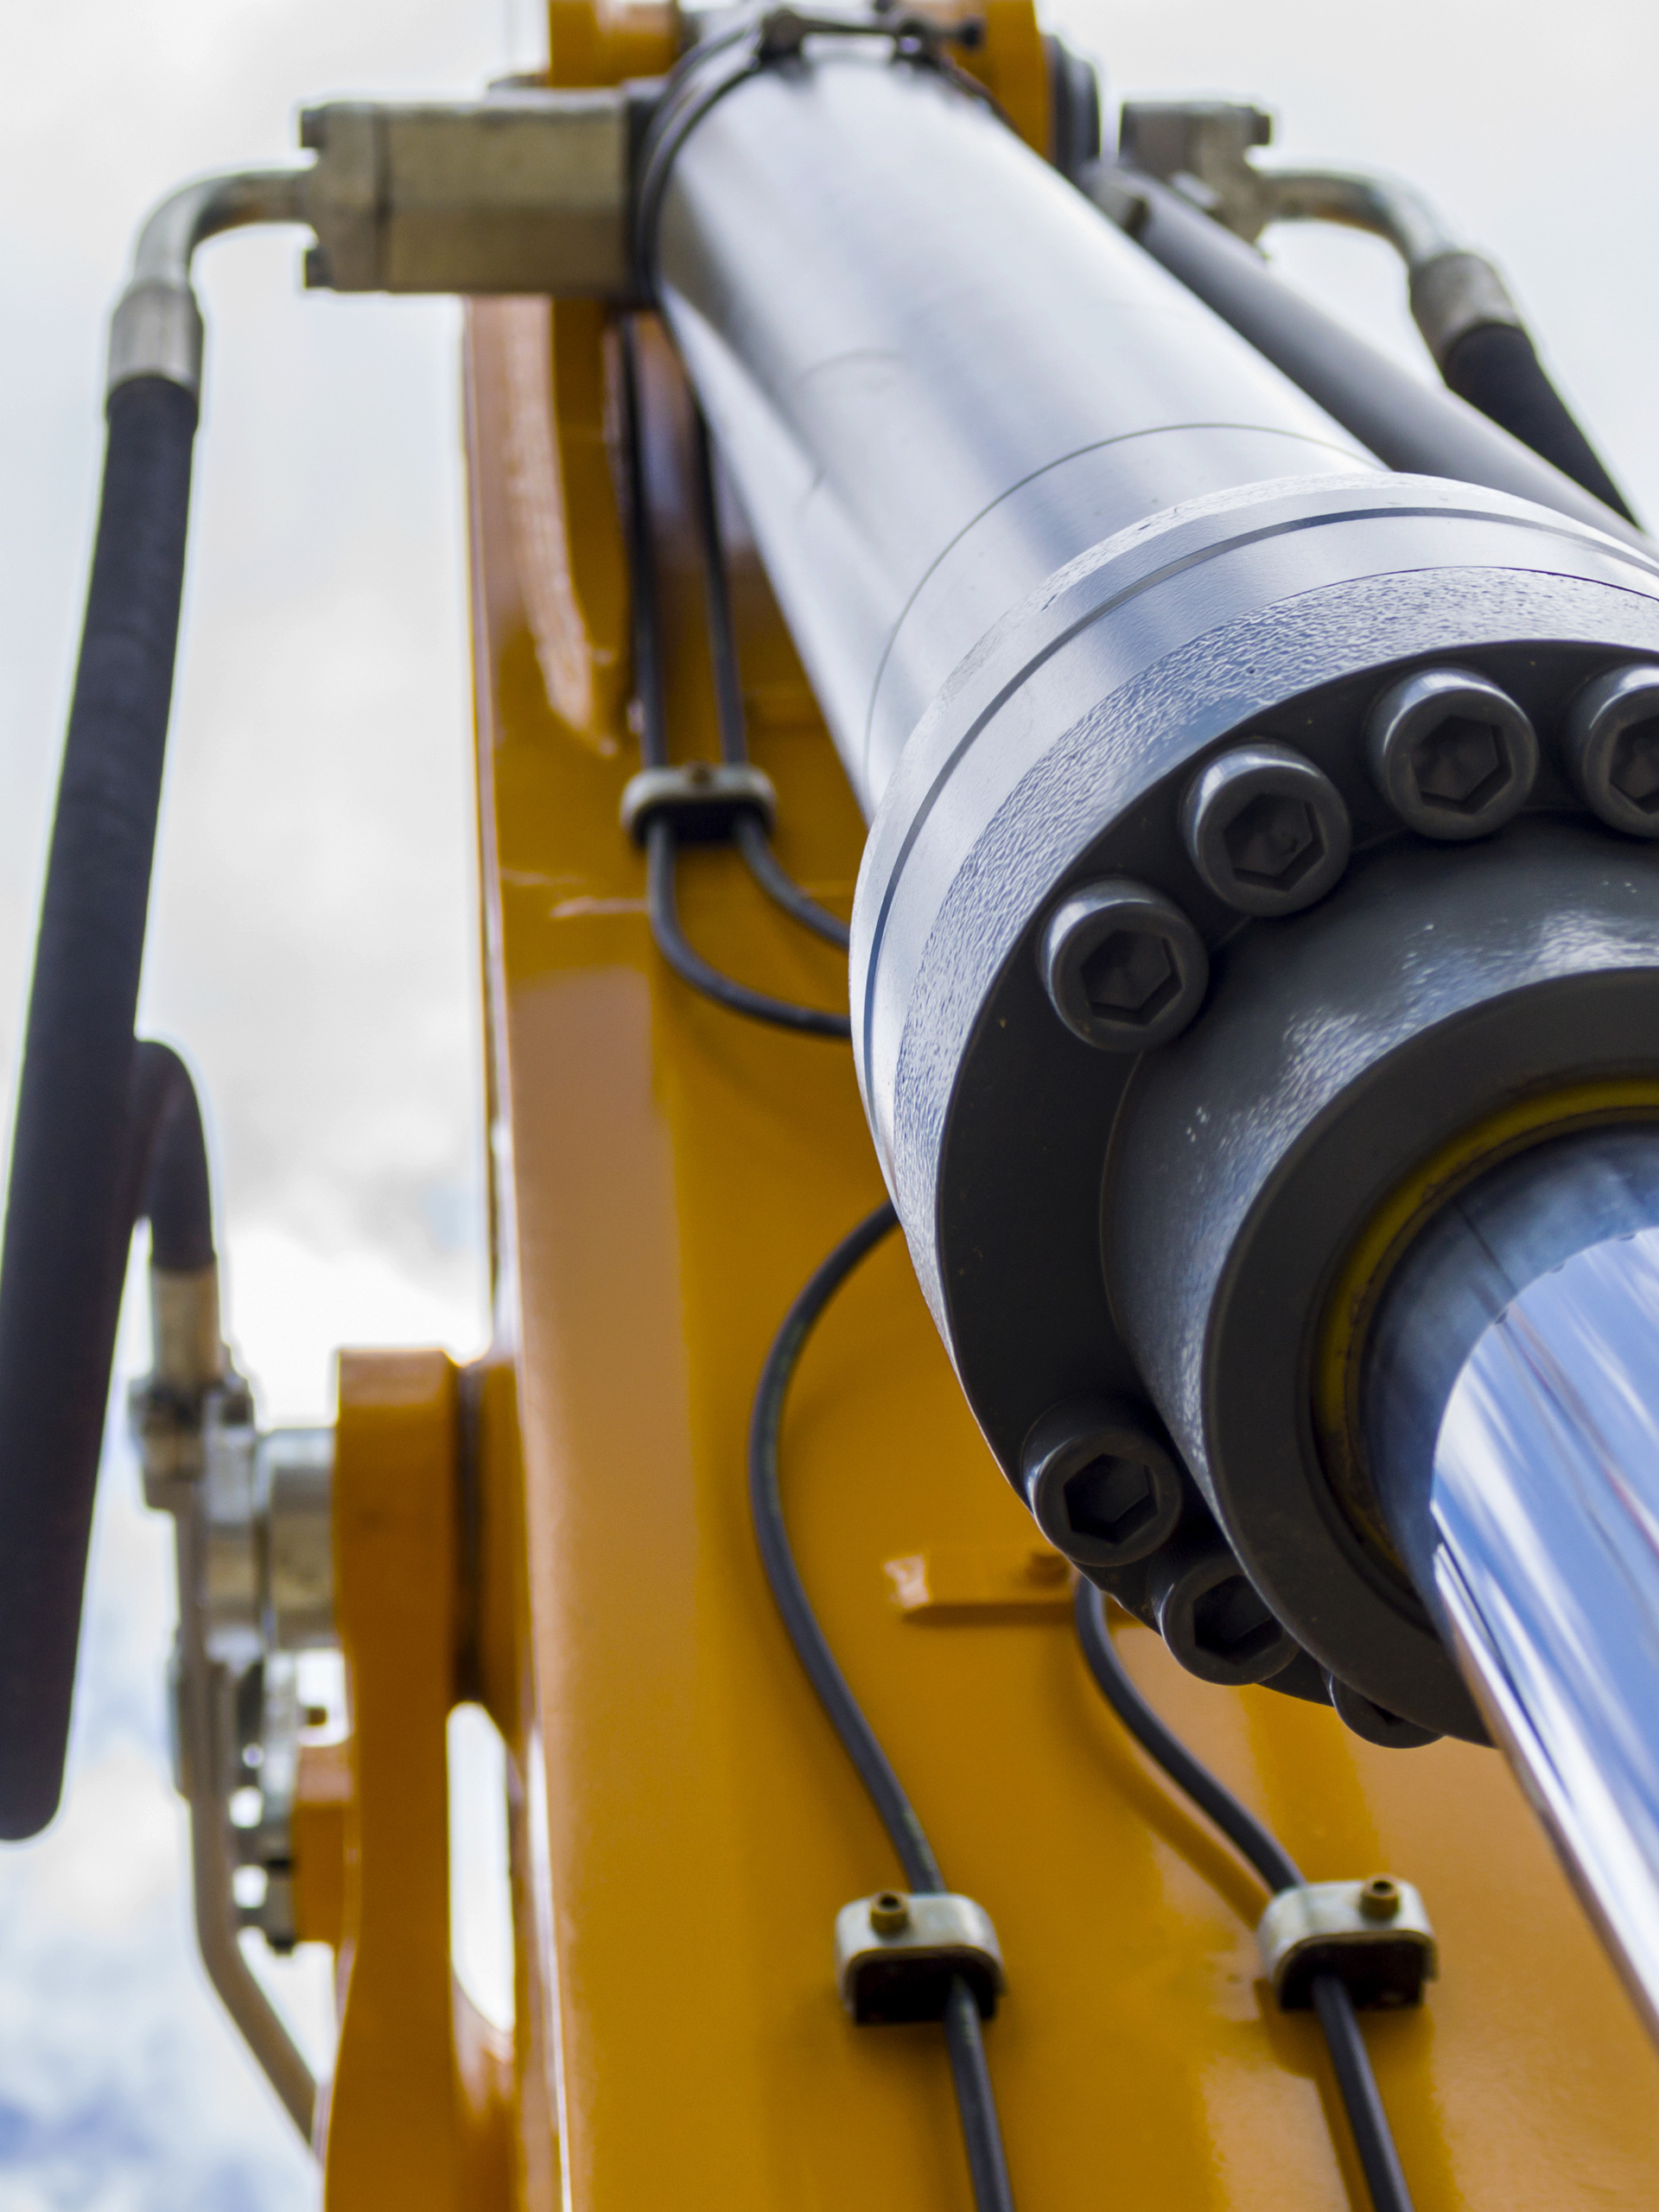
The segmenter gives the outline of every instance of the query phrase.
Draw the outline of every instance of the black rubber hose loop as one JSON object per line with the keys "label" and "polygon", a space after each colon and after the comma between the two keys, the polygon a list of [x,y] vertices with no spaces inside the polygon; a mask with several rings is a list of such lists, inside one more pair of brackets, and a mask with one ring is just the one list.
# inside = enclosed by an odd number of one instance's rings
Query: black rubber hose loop
{"label": "black rubber hose loop", "polygon": [[[1133,1683],[1121,1662],[1107,1625],[1103,1595],[1081,1577],[1075,1591],[1074,1618],[1081,1649],[1095,1683],[1132,1737],[1168,1777],[1234,1846],[1272,1893],[1302,1885],[1302,1873],[1275,1837],[1175,1737]],[[1375,2212],[1413,2212],[1412,2201],[1349,1990],[1336,1975],[1323,1973],[1312,1978],[1310,1991]]]}
{"label": "black rubber hose loop", "polygon": [[[947,1886],[928,1837],[838,1664],[814,1612],[793,1555],[781,1503],[779,1468],[779,1438],[788,1392],[804,1346],[831,1298],[861,1262],[897,1226],[893,1206],[885,1203],[855,1227],[817,1269],[789,1310],[767,1356],[753,1399],[748,1440],[748,1482],[753,1524],[767,1582],[794,1650],[886,1829],[912,1891],[939,1893]],[[965,1979],[952,1982],[944,2015],[944,2025],[976,2212],[1014,2212],[977,2005]]]}
{"label": "black rubber hose loop", "polygon": [[[639,712],[641,760],[645,768],[666,766],[669,755],[655,562],[646,486],[642,396],[634,317],[624,317],[620,328],[623,430],[629,478],[628,539],[632,584],[634,692]],[[692,947],[679,921],[676,887],[677,849],[672,823],[665,814],[652,821],[646,829],[648,918],[658,950],[683,982],[730,1013],[797,1033],[849,1042],[852,1032],[849,1016],[780,1000],[747,987],[716,969]],[[722,566],[709,605],[716,648],[715,672],[726,758],[740,760],[747,757]],[[701,481],[708,497],[703,535],[718,534],[713,511],[712,462],[705,442],[702,445]],[[721,664],[719,640],[723,635],[727,660]]]}
{"label": "black rubber hose loop", "polygon": [[60,1794],[89,1535],[124,1261],[123,1189],[137,995],[178,631],[196,406],[192,395],[162,378],[138,378],[118,386],[110,397],[108,442],[90,588],[51,843],[19,1085],[0,1282],[0,1837],[35,1834],[53,1815]]}
{"label": "black rubber hose loop", "polygon": [[813,899],[778,862],[763,824],[752,815],[740,818],[734,830],[734,839],[751,873],[763,892],[794,919],[844,952],[850,947],[849,926]]}
{"label": "black rubber hose loop", "polygon": [[[749,756],[735,627],[732,613],[728,570],[720,524],[714,452],[705,417],[693,407],[694,501],[703,573],[709,643],[722,760],[729,764],[747,764]],[[753,813],[738,817],[732,837],[757,884],[771,899],[798,923],[846,951],[850,942],[849,927],[817,901],[785,872],[772,852],[765,824]]]}
{"label": "black rubber hose loop", "polygon": [[729,1012],[802,1034],[847,1042],[851,1039],[850,1016],[781,1000],[755,990],[715,969],[690,944],[678,918],[675,880],[677,849],[671,823],[661,817],[650,823],[647,830],[647,905],[652,934],[662,957],[688,985]]}

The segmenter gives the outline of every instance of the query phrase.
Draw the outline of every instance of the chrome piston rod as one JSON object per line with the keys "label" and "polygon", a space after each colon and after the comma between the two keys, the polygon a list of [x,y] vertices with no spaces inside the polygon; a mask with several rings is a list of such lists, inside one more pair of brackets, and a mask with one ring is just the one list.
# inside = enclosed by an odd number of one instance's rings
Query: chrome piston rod
{"label": "chrome piston rod", "polygon": [[1659,2039],[1659,1132],[1627,1126],[1560,1138],[1494,1171],[1439,1218],[1401,1269],[1380,1315],[1365,1392],[1373,1472],[1413,1578],[1453,1649],[1494,1735],[1507,1751],[1655,2037]]}

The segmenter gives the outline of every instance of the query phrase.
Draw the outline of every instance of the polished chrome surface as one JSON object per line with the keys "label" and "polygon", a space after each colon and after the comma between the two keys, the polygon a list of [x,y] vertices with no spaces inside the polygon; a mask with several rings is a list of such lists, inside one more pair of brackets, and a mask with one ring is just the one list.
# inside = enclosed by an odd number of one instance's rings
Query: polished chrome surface
{"label": "polished chrome surface", "polygon": [[1527,1286],[1478,1341],[1452,1391],[1435,1448],[1430,1509],[1437,1538],[1433,1581],[1464,1665],[1495,1732],[1505,1744],[1649,2024],[1659,2035],[1659,1230],[1648,1229],[1592,1246]]}
{"label": "polished chrome surface", "polygon": [[1263,480],[1350,474],[1370,455],[1179,284],[1171,280],[979,102],[931,73],[825,41],[805,65],[762,72],[724,94],[691,126],[671,162],[654,247],[661,301],[844,762],[868,810],[875,805],[918,718],[952,671],[1022,597],[1092,545],[1185,499]]}

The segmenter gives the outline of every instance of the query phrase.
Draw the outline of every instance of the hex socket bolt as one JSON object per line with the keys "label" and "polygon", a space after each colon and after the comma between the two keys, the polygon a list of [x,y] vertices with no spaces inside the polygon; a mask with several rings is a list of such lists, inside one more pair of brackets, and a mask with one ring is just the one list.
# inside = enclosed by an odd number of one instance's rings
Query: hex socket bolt
{"label": "hex socket bolt", "polygon": [[1068,895],[1052,914],[1042,933],[1038,957],[1045,988],[1060,1019],[1083,1040],[1103,1051],[1139,1052],[1167,1043],[1186,1027],[1203,1001],[1208,981],[1208,957],[1198,931],[1179,908],[1157,891],[1128,878],[1098,880]]}
{"label": "hex socket bolt", "polygon": [[1347,810],[1336,787],[1315,764],[1287,746],[1259,741],[1234,747],[1210,760],[1189,785],[1182,808],[1181,830],[1192,863],[1208,888],[1236,910],[1255,916],[1281,916],[1301,910],[1322,898],[1340,879],[1351,854],[1351,830]]}
{"label": "hex socket bolt", "polygon": [[1528,715],[1502,689],[1475,671],[1455,668],[1418,671],[1391,687],[1376,704],[1366,724],[1365,753],[1372,779],[1389,807],[1409,828],[1435,840],[1458,842],[1491,835],[1518,812],[1530,793],[1539,765],[1538,741]]}
{"label": "hex socket bolt", "polygon": [[1147,1592],[1156,1623],[1169,1650],[1187,1671],[1211,1683],[1236,1687],[1262,1682],[1283,1670],[1297,1656],[1300,1646],[1262,1600],[1226,1542],[1217,1532],[1207,1531],[1170,1545],[1152,1564]]}
{"label": "hex socket bolt", "polygon": [[1080,1398],[1056,1406],[1033,1427],[1022,1453],[1022,1481],[1028,1504],[1041,1532],[1067,1559],[1084,1569],[1120,1567],[1148,1558],[1173,1535],[1183,1506],[1183,1477],[1170,1451],[1132,1409],[1109,1399]]}
{"label": "hex socket bolt", "polygon": [[1348,1728],[1363,1739],[1386,1748],[1402,1749],[1420,1747],[1441,1739],[1437,1732],[1421,1726],[1381,1706],[1333,1674],[1325,1673],[1326,1688],[1335,1711]]}
{"label": "hex socket bolt", "polygon": [[1611,671],[1593,680],[1574,700],[1567,721],[1564,747],[1568,772],[1584,803],[1608,826],[1646,839],[1659,836],[1659,668],[1635,663]]}

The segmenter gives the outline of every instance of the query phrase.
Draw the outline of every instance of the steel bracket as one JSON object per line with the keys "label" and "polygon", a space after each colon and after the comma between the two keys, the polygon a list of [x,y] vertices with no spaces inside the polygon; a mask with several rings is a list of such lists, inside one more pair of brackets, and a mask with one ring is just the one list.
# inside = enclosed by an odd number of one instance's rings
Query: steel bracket
{"label": "steel bracket", "polygon": [[858,2024],[892,2024],[943,2018],[952,1985],[959,1977],[969,1985],[982,2018],[992,2018],[1007,1980],[994,1925],[982,1907],[965,1896],[941,1892],[913,1893],[886,1891],[845,1905],[836,1916],[835,1945],[837,1981],[843,2003]]}
{"label": "steel bracket", "polygon": [[1380,1874],[1366,1879],[1301,1885],[1281,1891],[1272,1898],[1258,1923],[1257,1934],[1265,1970],[1281,2010],[1309,2009],[1313,1980],[1320,1974],[1333,1973],[1344,1982],[1357,2007],[1397,2008],[1421,2003],[1425,1982],[1438,1975],[1438,1946],[1420,1893],[1411,1884]]}

